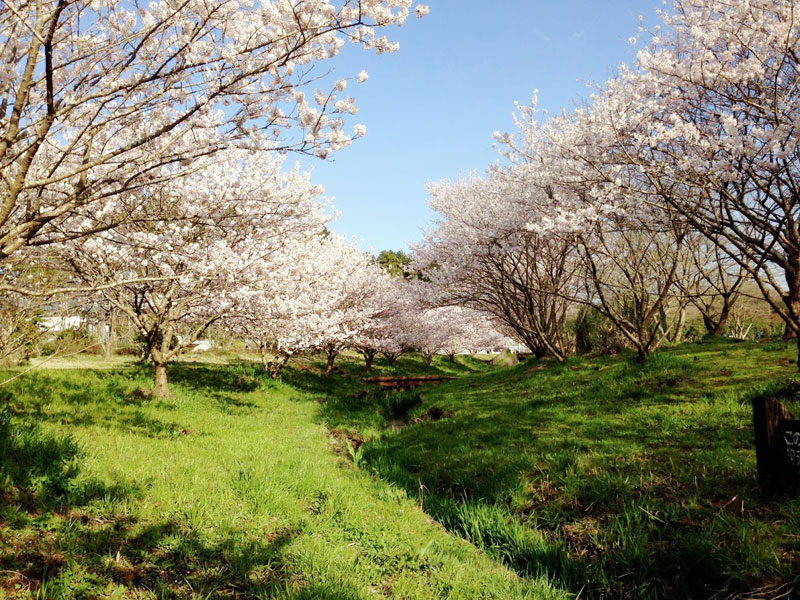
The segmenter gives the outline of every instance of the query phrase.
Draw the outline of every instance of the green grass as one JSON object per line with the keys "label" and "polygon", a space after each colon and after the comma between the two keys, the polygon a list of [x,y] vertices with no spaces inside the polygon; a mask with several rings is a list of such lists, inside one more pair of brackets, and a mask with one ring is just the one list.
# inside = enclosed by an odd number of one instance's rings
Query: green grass
{"label": "green grass", "polygon": [[[797,385],[780,383],[796,376],[794,343],[734,343],[718,340],[663,350],[639,365],[629,356],[570,359],[565,365],[528,360],[515,367],[496,368],[462,356],[454,363],[437,357],[430,368],[421,357],[404,356],[391,368],[379,360],[371,373],[354,354],[340,358],[335,376],[323,378],[321,357],[294,358],[278,382],[271,382],[254,363],[233,357],[175,364],[170,371],[173,396],[165,400],[149,398],[150,370],[126,363],[103,369],[96,357],[29,374],[0,389],[9,408],[0,421],[0,584],[8,598],[567,598],[771,598],[800,590],[800,502],[795,491],[767,497],[756,484],[749,397],[760,392],[782,396],[798,415]],[[359,380],[371,374],[456,374],[460,379],[404,392],[384,392]]]}
{"label": "green grass", "polygon": [[[377,598],[564,598],[544,580],[524,579],[471,545],[451,535],[419,509],[417,498],[354,467],[323,423],[326,406],[314,390],[313,373],[302,369],[287,372],[287,382],[271,382],[252,364],[223,365],[180,363],[171,368],[173,396],[164,400],[147,397],[150,371],[136,366],[99,370],[52,370],[26,375],[3,389],[8,407],[3,423],[0,513],[0,596],[12,598]],[[365,388],[339,377],[332,389]]]}
{"label": "green grass", "polygon": [[451,417],[387,432],[364,447],[362,461],[383,478],[411,492],[425,487],[425,509],[438,521],[525,576],[544,576],[584,597],[655,598],[770,597],[800,586],[800,500],[791,493],[768,498],[757,488],[749,397],[770,382],[795,375],[793,344],[716,343],[685,345],[652,355],[642,365],[626,357],[569,360],[566,365],[525,363],[514,368],[470,377],[425,391],[421,410],[434,405]]}

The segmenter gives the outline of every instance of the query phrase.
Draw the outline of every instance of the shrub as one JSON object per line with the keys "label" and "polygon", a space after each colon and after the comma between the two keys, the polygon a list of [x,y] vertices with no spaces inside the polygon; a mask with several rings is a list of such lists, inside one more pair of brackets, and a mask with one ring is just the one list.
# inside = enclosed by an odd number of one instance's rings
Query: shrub
{"label": "shrub", "polygon": [[583,306],[570,326],[575,336],[575,348],[577,354],[616,354],[626,347],[626,342],[615,326],[594,307]]}
{"label": "shrub", "polygon": [[89,350],[97,341],[87,329],[78,328],[76,329],[68,329],[58,332],[49,340],[42,345],[40,352],[41,356],[49,356],[54,354],[67,353],[72,353],[84,350]]}

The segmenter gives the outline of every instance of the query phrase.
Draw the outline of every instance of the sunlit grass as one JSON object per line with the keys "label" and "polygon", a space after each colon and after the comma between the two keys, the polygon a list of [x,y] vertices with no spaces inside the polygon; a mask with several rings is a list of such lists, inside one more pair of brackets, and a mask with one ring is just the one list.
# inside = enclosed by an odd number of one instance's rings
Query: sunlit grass
{"label": "sunlit grass", "polygon": [[[356,469],[338,449],[320,417],[324,407],[313,390],[268,380],[254,364],[220,366],[185,363],[172,366],[173,396],[156,400],[141,392],[149,386],[149,369],[135,366],[109,370],[54,370],[20,378],[4,390],[16,423],[39,423],[41,437],[69,434],[81,450],[79,472],[71,473],[65,484],[48,495],[22,481],[7,480],[0,511],[0,585],[7,597],[36,598],[134,597],[139,598],[373,598],[543,598],[560,596],[543,580],[526,580],[432,522],[406,492]],[[287,380],[309,372],[287,372]]]}

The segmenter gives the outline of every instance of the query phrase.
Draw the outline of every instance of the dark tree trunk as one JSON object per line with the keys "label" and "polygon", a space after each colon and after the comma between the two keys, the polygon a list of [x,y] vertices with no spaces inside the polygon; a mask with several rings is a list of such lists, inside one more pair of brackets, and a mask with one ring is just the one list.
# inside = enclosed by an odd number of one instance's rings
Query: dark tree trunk
{"label": "dark tree trunk", "polygon": [[800,337],[798,333],[800,321],[800,253],[794,253],[791,261],[784,274],[788,289],[787,293],[782,298],[784,304],[786,308],[786,315],[784,316],[786,327],[784,334],[784,339],[789,339],[792,337],[797,337],[798,352],[797,363],[798,368],[800,371]]}
{"label": "dark tree trunk", "polygon": [[327,356],[326,365],[324,373],[324,377],[329,377],[332,373],[334,366],[335,359],[338,355],[339,351],[337,350],[327,350]]}
{"label": "dark tree trunk", "polygon": [[366,349],[361,349],[360,351],[365,361],[365,366],[367,370],[372,370],[374,359],[378,352],[374,350]]}
{"label": "dark tree trunk", "polygon": [[167,362],[154,362],[155,372],[155,386],[153,396],[161,398],[169,396],[168,380],[167,375]]}
{"label": "dark tree trunk", "polygon": [[277,379],[290,358],[290,354],[284,352],[276,355],[272,359],[266,366],[269,377],[273,380]]}
{"label": "dark tree trunk", "polygon": [[636,349],[637,353],[636,362],[641,364],[645,361],[649,353],[647,349],[641,345],[637,345]]}
{"label": "dark tree trunk", "polygon": [[717,323],[712,333],[715,335],[722,335],[724,332],[728,322],[730,315],[731,306],[732,304],[728,296],[723,296],[723,303]]}
{"label": "dark tree trunk", "polygon": [[719,335],[718,330],[719,330],[718,323],[713,320],[709,315],[703,312],[702,317],[704,326],[706,330],[708,335]]}

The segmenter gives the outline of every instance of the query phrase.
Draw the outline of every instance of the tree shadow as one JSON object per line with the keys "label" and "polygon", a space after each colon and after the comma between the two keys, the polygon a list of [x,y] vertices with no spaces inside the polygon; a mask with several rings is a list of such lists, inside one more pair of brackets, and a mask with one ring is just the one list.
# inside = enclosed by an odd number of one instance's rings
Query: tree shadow
{"label": "tree shadow", "polygon": [[[83,427],[113,427],[125,433],[153,438],[168,439],[183,435],[191,428],[181,422],[155,417],[150,409],[176,411],[178,406],[169,398],[163,399],[153,398],[144,383],[149,383],[150,369],[147,365],[138,364],[125,369],[82,371],[78,377],[69,372],[55,374],[39,373],[16,382],[4,391],[0,401],[5,400],[15,415],[38,422],[49,421],[65,425]],[[213,365],[180,363],[176,365],[171,374],[173,383],[183,389],[198,392],[218,403],[221,411],[227,414],[246,414],[259,406],[248,400],[242,394],[258,389],[264,380],[252,374],[253,369],[243,365],[234,369]]]}
{"label": "tree shadow", "polygon": [[43,433],[37,425],[28,425],[12,419],[10,407],[7,405],[0,410],[0,485],[6,502],[15,501],[25,507],[48,506],[62,497],[68,492],[69,485],[78,473],[77,459],[80,453],[78,445],[68,436]]}
{"label": "tree shadow", "polygon": [[208,393],[230,392],[235,393],[246,393],[255,391],[261,387],[264,378],[259,375],[259,370],[255,365],[244,363],[233,365],[211,365],[203,363],[186,362],[170,363],[169,370],[170,382],[187,389]]}
{"label": "tree shadow", "polygon": [[37,532],[26,538],[23,552],[0,554],[0,567],[7,573],[16,573],[16,585],[22,584],[32,595],[47,589],[47,597],[99,597],[103,591],[120,585],[132,598],[143,594],[174,598],[208,598],[213,599],[271,597],[276,590],[292,588],[292,572],[283,560],[281,552],[299,532],[295,530],[280,530],[261,539],[245,536],[237,530],[210,540],[184,524],[168,520],[154,523],[141,523],[129,517],[101,518],[80,509],[65,509],[50,519],[49,530]]}

